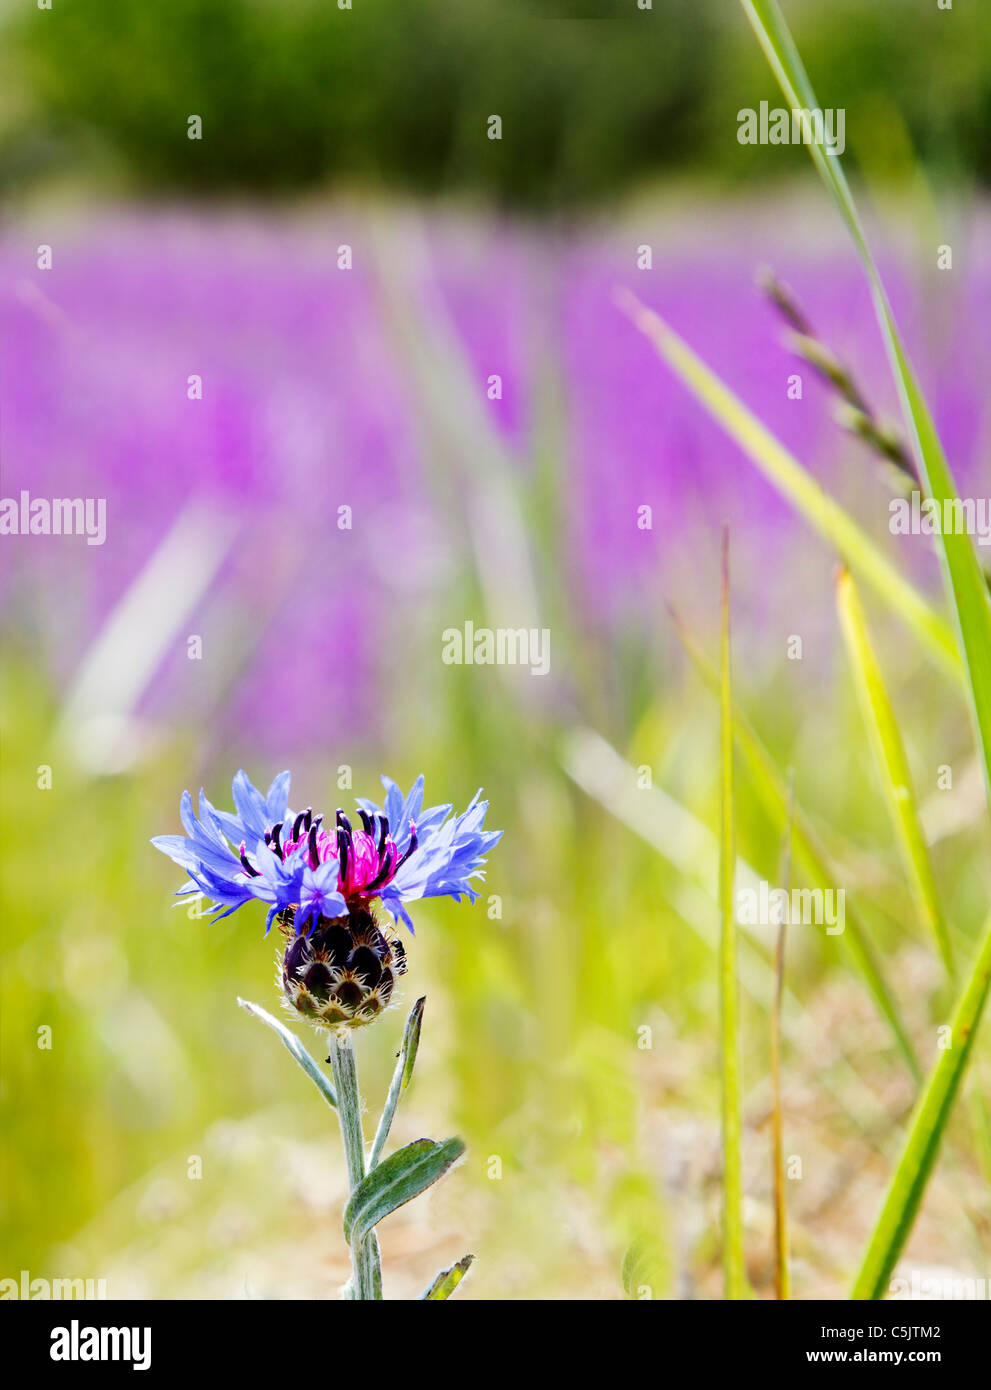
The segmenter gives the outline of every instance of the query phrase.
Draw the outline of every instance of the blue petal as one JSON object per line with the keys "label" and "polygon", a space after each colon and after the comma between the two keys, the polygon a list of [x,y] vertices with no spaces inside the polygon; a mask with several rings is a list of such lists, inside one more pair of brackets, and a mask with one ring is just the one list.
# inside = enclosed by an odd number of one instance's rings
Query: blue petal
{"label": "blue petal", "polygon": [[380,779],[386,790],[384,811],[390,823],[390,827],[398,826],[401,819],[403,804],[403,798],[400,788],[393,780],[384,775]]}
{"label": "blue petal", "polygon": [[239,770],[232,782],[232,794],[236,809],[246,830],[250,831],[253,838],[263,838],[266,827],[266,803],[260,792],[252,783],[243,770]]}
{"label": "blue petal", "polygon": [[286,820],[288,809],[288,799],[291,773],[287,770],[279,774],[272,782],[266,795],[266,805],[267,823],[265,829],[278,823]]}
{"label": "blue petal", "polygon": [[401,921],[408,929],[411,935],[415,935],[414,925],[400,897],[388,888],[382,895],[381,900],[383,904],[390,913],[397,924]]}

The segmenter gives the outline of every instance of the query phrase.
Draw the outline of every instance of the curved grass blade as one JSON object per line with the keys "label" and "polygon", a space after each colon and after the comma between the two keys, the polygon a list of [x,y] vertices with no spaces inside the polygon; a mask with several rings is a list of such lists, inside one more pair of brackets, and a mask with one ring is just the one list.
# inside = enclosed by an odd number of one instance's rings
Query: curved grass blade
{"label": "curved grass blade", "polygon": [[375,1136],[368,1163],[369,1172],[379,1164],[401,1094],[405,1091],[411,1080],[419,1043],[425,1000],[425,996],[416,1000],[407,1019],[403,1040],[383,1111]]}
{"label": "curved grass blade", "polygon": [[989,917],[973,966],[954,1009],[949,1047],[941,1051],[913,1113],[903,1150],[890,1183],[886,1199],[869,1243],[851,1297],[862,1301],[882,1298],[917,1215],[959,1087],[964,1075],[991,984],[991,921]]}
{"label": "curved grass blade", "polygon": [[459,1138],[452,1138],[441,1143],[422,1138],[397,1151],[384,1160],[357,1185],[344,1211],[344,1232],[349,1245],[359,1242],[387,1215],[414,1198],[439,1179],[465,1153],[465,1145]]}
{"label": "curved grass blade", "polygon": [[724,1292],[727,1299],[737,1300],[747,1297],[744,1244],[742,1170],[742,1096],[740,1066],[739,1009],[734,883],[736,865],[734,820],[732,699],[730,661],[729,532],[724,528],[722,544],[720,751],[720,830],[719,897],[720,919],[719,978],[723,1161],[723,1256]]}
{"label": "curved grass blade", "polygon": [[[939,515],[944,518],[959,504],[954,481],[932,419],[901,340],[888,297],[869,246],[839,158],[826,153],[814,140],[808,142],[809,151],[847,226],[866,273],[909,435],[915,451],[925,494],[939,505]],[[991,602],[974,547],[963,529],[939,527],[939,546],[945,585],[950,598],[959,649],[967,673],[970,710],[982,756],[986,793],[991,805]],[[776,0],[740,0],[786,99],[794,109],[815,109],[819,106],[798,52]]]}
{"label": "curved grass blade", "polygon": [[[840,940],[873,997],[916,1081],[921,1081],[922,1074],[911,1040],[894,996],[885,979],[866,928],[851,903],[846,903],[845,928]],[[733,726],[737,746],[746,764],[750,781],[777,833],[783,834],[787,818],[788,794],[787,786],[768,750],[739,706],[734,701]],[[836,874],[830,871],[828,855],[808,817],[796,801],[793,810],[792,844],[795,858],[809,881],[823,892],[836,885]],[[718,698],[720,686],[719,675],[673,610],[672,618],[682,644],[699,675]]]}
{"label": "curved grass blade", "polygon": [[[664,875],[659,888],[672,911],[714,953],[718,951],[719,923],[713,917],[713,907],[718,901],[718,891],[713,892],[712,881],[719,871],[709,872],[706,886],[698,881],[698,873],[711,861],[718,866],[718,837],[714,837],[715,849],[713,857],[699,830],[709,833],[686,809],[656,786],[651,789],[644,809],[631,810],[628,787],[636,781],[636,770],[608,742],[590,728],[575,727],[567,732],[562,742],[561,762],[568,776],[596,803],[661,856],[674,872],[674,879]],[[761,1008],[769,1009],[773,993],[773,973],[754,941],[741,934],[740,985]],[[794,1025],[799,1001],[793,997],[787,1000],[789,1022]]]}
{"label": "curved grass blade", "polygon": [[841,626],[861,706],[891,817],[920,918],[936,943],[949,977],[954,978],[955,967],[949,934],[940,906],[928,849],[922,828],[910,772],[901,736],[868,631],[865,614],[853,578],[844,568],[838,576],[837,601]]}
{"label": "curved grass blade", "polygon": [[951,630],[935,610],[890,563],[863,530],[667,324],[627,291],[619,292],[619,305],[652,343],[661,357],[756,466],[764,477],[886,602],[944,670],[960,678],[961,670]]}
{"label": "curved grass blade", "polygon": [[[951,984],[956,982],[956,965],[949,931],[939,903],[930,856],[898,726],[870,640],[862,605],[852,577],[844,570],[838,578],[837,597],[841,621],[864,715],[919,917],[934,938]],[[967,1097],[978,1154],[986,1179],[991,1173],[988,1139],[991,1132],[991,1117],[982,1091],[974,1084]]]}
{"label": "curved grass blade", "polygon": [[317,1063],[295,1035],[279,1020],[257,1005],[238,997],[237,1002],[240,1007],[262,1021],[278,1035],[287,1049],[308,1077],[314,1082],[329,1105],[337,1110],[337,1098],[332,1084],[322,1071]]}
{"label": "curved grass blade", "polygon": [[475,1258],[473,1254],[468,1254],[450,1268],[439,1273],[420,1297],[420,1301],[446,1300],[451,1296],[469,1270]]}

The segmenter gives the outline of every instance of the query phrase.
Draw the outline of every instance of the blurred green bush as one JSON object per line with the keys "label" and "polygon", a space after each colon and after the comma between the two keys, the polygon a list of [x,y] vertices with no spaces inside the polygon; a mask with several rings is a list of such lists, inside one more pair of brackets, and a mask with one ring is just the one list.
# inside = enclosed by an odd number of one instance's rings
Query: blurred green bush
{"label": "blurred green bush", "polygon": [[[776,148],[738,146],[736,110],[778,97],[739,7],[726,0],[656,0],[647,12],[631,0],[357,0],[345,11],[333,0],[171,0],[167,8],[135,0],[61,0],[52,12],[26,7],[6,22],[8,79],[0,129],[0,177],[7,189],[66,168],[113,168],[141,191],[286,192],[311,186],[379,183],[426,192],[456,189],[536,209],[600,201],[651,175],[677,170],[731,180],[787,171],[798,157]],[[785,6],[823,104],[847,109],[847,139],[862,159],[889,147],[892,119],[925,164],[968,181],[987,182],[991,168],[991,6],[966,15],[904,0],[835,0],[828,6],[795,0]],[[203,117],[203,141],[187,139],[187,115]],[[486,138],[489,115],[502,116],[503,140]]]}

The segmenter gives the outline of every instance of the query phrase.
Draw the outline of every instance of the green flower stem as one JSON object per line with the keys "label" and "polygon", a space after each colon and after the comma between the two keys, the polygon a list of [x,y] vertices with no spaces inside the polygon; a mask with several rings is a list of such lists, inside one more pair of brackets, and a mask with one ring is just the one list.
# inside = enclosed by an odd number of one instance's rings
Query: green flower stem
{"label": "green flower stem", "polygon": [[[335,1087],[340,1125],[348,1175],[349,1190],[352,1195],[365,1176],[364,1141],[361,1118],[361,1105],[355,1056],[350,1036],[345,1033],[330,1033],[329,1056]],[[381,1268],[376,1235],[372,1232],[351,1247],[352,1274],[351,1297],[361,1300],[381,1300]]]}

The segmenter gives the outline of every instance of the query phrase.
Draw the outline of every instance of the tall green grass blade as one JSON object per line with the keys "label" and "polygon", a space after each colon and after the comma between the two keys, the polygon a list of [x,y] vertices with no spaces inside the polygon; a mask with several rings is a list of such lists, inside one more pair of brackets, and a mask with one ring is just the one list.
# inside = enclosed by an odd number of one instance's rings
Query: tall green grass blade
{"label": "tall green grass blade", "polygon": [[[809,151],[847,226],[867,274],[878,319],[909,434],[916,453],[925,493],[939,504],[941,516],[946,517],[946,506],[958,501],[954,481],[928,409],[901,341],[887,294],[871,252],[839,158],[828,154],[816,141],[808,141]],[[991,804],[991,603],[975,550],[969,537],[961,530],[940,528],[940,551],[945,584],[951,600],[959,648],[968,676],[970,708],[982,756],[986,792]],[[776,0],[740,0],[786,99],[793,109],[815,109],[819,105],[791,35]]]}
{"label": "tall green grass blade", "polygon": [[942,668],[960,677],[960,670],[952,633],[936,611],[890,563],[862,529],[670,327],[655,312],[646,308],[628,291],[619,294],[620,305],[668,365],[750,459],[764,477],[888,604]]}
{"label": "tall green grass blade", "polygon": [[[848,901],[845,912],[845,929],[840,940],[873,997],[916,1081],[921,1081],[922,1072],[894,995],[886,981],[866,928],[853,905]],[[788,788],[771,755],[738,704],[734,703],[733,726],[737,746],[746,764],[749,779],[777,833],[783,835],[788,813]],[[796,800],[793,810],[792,844],[795,859],[812,885],[823,891],[836,887],[836,874],[831,870],[828,855],[807,815]],[[672,615],[680,640],[699,675],[718,698],[720,688],[719,674],[677,616]]]}
{"label": "tall green grass blade", "polygon": [[[718,917],[718,836],[713,837],[715,849],[710,857],[707,843],[693,853],[693,843],[701,826],[684,807],[653,786],[642,805],[631,806],[629,788],[636,784],[637,770],[595,731],[577,726],[562,739],[561,762],[569,777],[612,817],[653,849],[675,874],[662,874],[657,887],[671,912],[717,956],[720,928]],[[775,979],[761,946],[741,931],[740,940],[740,987],[761,1009],[771,1009]],[[784,1024],[791,1037],[798,1040],[799,1000],[786,990]],[[712,858],[705,887],[697,881],[698,873]],[[738,873],[747,869],[738,863]],[[868,1109],[860,1111],[866,1119]]]}
{"label": "tall green grass blade", "polygon": [[736,862],[734,823],[732,699],[730,661],[729,536],[724,529],[722,551],[720,754],[721,784],[719,893],[721,925],[719,959],[720,1034],[722,1091],[723,1172],[723,1263],[725,1296],[736,1301],[747,1296],[742,1205],[742,1096],[740,1063],[739,1006],[734,888]]}
{"label": "tall green grass blade", "polygon": [[[949,930],[941,909],[929,852],[901,736],[871,641],[861,601],[850,573],[842,570],[838,579],[837,597],[840,619],[863,712],[919,918],[935,940],[950,982],[956,983],[956,966]],[[979,1088],[971,1083],[967,1099],[978,1154],[985,1177],[991,1176],[991,1119],[985,1099]]]}
{"label": "tall green grass blade", "polygon": [[889,1186],[886,1199],[866,1252],[852,1292],[854,1300],[877,1300],[887,1291],[890,1277],[910,1234],[939,1151],[940,1143],[959,1087],[964,1075],[991,984],[991,918],[987,920],[974,964],[958,999],[951,1026],[950,1046],[941,1051],[913,1113],[905,1145]]}
{"label": "tall green grass blade", "polygon": [[[781,1021],[785,974],[785,954],[788,918],[786,913],[779,926],[775,952],[775,992],[771,1016],[772,1161],[773,1165],[774,1215],[774,1277],[776,1297],[781,1301],[789,1301],[791,1293],[787,1209],[783,1138],[783,1112],[781,1092]],[[794,773],[789,780],[788,807],[778,877],[779,886],[787,893],[790,888],[791,841],[794,816]]]}
{"label": "tall green grass blade", "polygon": [[[956,501],[956,487],[931,416],[903,346],[887,296],[840,161],[810,141],[809,151],[838,208],[865,268],[883,338],[927,494],[939,504],[944,519]],[[991,801],[991,609],[984,578],[970,539],[961,530],[940,530],[942,570],[951,601],[959,649],[966,667],[969,701],[984,774],[985,793]],[[776,0],[740,0],[785,96],[792,107],[816,108],[816,97]],[[934,1160],[943,1119],[935,1132],[935,1141],[926,1151],[928,1165],[922,1176],[922,1187]],[[903,1216],[909,1228],[923,1190],[918,1191],[914,1206],[906,1197]],[[981,1095],[973,1102],[979,1119],[978,1134],[988,1122]],[[870,1286],[870,1274],[863,1271],[857,1287]],[[878,1297],[878,1293],[860,1293],[857,1297]],[[878,1248],[878,1232],[870,1250]]]}
{"label": "tall green grass blade", "polygon": [[[714,854],[708,853],[708,838],[702,845],[699,832],[709,833],[688,811],[657,786],[633,799],[629,790],[637,785],[637,770],[595,731],[577,726],[566,733],[561,746],[561,763],[576,785],[634,835],[652,848],[675,873],[659,875],[656,888],[674,917],[718,955],[721,926],[718,909],[718,835],[714,837]],[[850,1058],[842,1057],[821,1082],[839,1110],[882,1156],[888,1142],[871,1128],[876,1118],[876,1089],[866,1085]],[[770,1011],[776,986],[773,967],[768,964],[763,948],[742,927],[738,935],[740,988],[759,1008]],[[786,985],[783,994],[782,1027],[784,1037],[796,1045],[804,1045],[803,1006]],[[921,1073],[906,1035],[900,1041],[914,1078],[921,1080]],[[698,866],[707,865],[706,887],[697,882],[695,855],[683,851],[694,844],[698,852]],[[738,856],[737,883],[759,876]],[[847,929],[838,940],[851,946],[851,908],[846,906]],[[719,677],[716,671],[714,686],[718,699]]]}
{"label": "tall green grass blade", "polygon": [[871,641],[863,608],[852,576],[845,569],[840,572],[837,587],[837,601],[841,626],[861,706],[897,839],[921,921],[935,941],[950,979],[954,978],[955,968],[949,934],[940,906],[929,854],[902,739],[897,722]]}

